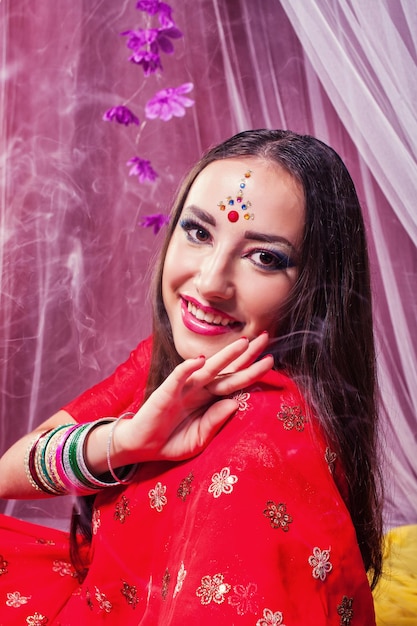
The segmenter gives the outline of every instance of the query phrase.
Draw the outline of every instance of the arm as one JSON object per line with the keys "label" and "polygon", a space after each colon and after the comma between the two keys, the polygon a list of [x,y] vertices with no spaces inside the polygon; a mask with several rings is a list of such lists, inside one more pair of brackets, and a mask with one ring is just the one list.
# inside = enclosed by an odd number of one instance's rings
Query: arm
{"label": "arm", "polygon": [[[269,338],[265,333],[250,342],[243,338],[236,341],[208,359],[200,357],[182,362],[143,405],[132,419],[121,421],[114,433],[111,460],[114,468],[135,463],[159,459],[182,460],[196,455],[206,446],[237,407],[236,401],[230,398],[218,398],[232,393],[256,381],[272,367],[273,359],[269,356],[257,362],[252,362],[266,347]],[[60,411],[44,423],[34,432],[18,441],[0,460],[0,496],[4,498],[32,498],[45,496],[31,486],[25,473],[25,454],[33,438],[49,428],[75,421],[64,411]],[[100,475],[107,470],[107,446],[113,424],[103,424],[93,430],[87,440],[84,455],[86,463],[93,474]]]}
{"label": "arm", "polygon": [[76,422],[66,411],[60,410],[44,422],[32,432],[26,435],[9,448],[0,459],[0,498],[31,499],[49,497],[42,492],[35,490],[30,483],[27,477],[25,470],[24,458],[32,441],[43,432],[47,430],[58,426],[62,424],[70,424]]}

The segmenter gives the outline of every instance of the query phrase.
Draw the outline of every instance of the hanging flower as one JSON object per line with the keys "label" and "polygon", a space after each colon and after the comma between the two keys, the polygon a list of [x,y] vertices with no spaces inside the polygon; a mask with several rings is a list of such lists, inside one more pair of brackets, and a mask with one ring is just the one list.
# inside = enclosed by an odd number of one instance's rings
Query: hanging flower
{"label": "hanging flower", "polygon": [[159,69],[163,70],[159,54],[150,51],[144,50],[139,50],[129,57],[129,60],[142,67],[145,77],[155,73]]}
{"label": "hanging flower", "polygon": [[172,8],[167,4],[159,0],[139,0],[136,5],[136,9],[144,11],[150,15],[158,15],[160,23],[166,26],[174,24],[172,17]]}
{"label": "hanging flower", "polygon": [[181,117],[185,115],[185,108],[190,107],[195,103],[189,98],[182,95],[189,92],[193,89],[193,83],[185,83],[175,88],[167,88],[159,91],[147,102],[145,109],[145,114],[148,119],[154,119],[159,118],[164,121],[169,121],[173,116],[177,117]]}
{"label": "hanging flower", "polygon": [[120,124],[128,125],[133,123],[134,124],[139,125],[139,120],[131,110],[127,107],[123,105],[119,105],[111,108],[106,111],[103,116],[103,121],[115,121]]}
{"label": "hanging flower", "polygon": [[136,156],[130,159],[126,164],[131,167],[129,172],[129,176],[138,176],[139,182],[143,183],[147,181],[154,182],[158,175],[152,167],[149,160],[146,160]]}
{"label": "hanging flower", "polygon": [[157,213],[159,214],[154,214],[144,217],[140,225],[146,228],[152,228],[155,235],[160,231],[162,227],[169,223],[169,217],[163,214]]}
{"label": "hanging flower", "polygon": [[162,51],[167,54],[172,54],[174,51],[174,47],[171,39],[178,39],[183,37],[183,33],[175,26],[168,27],[157,29],[157,34],[155,42]]}
{"label": "hanging flower", "polygon": [[162,69],[162,66],[159,54],[160,50],[167,54],[173,54],[174,48],[171,39],[176,39],[180,38],[184,35],[177,27],[170,25],[171,26],[154,29],[141,29],[124,31],[120,35],[129,37],[126,46],[134,52],[129,58],[131,62],[141,65],[146,76],[157,71],[157,69]]}

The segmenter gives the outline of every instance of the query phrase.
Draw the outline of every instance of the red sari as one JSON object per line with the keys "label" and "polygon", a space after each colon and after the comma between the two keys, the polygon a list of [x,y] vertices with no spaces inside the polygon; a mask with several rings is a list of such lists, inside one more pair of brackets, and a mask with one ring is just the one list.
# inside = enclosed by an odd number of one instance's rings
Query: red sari
{"label": "red sari", "polygon": [[[154,626],[214,625],[219,626],[373,626],[375,622],[372,597],[357,542],[355,532],[340,490],[344,483],[336,455],[332,452],[293,382],[281,373],[271,372],[258,383],[238,394],[239,409],[201,455],[182,463],[156,462],[141,464],[131,485],[107,489],[97,494],[93,514],[93,536],[88,574],[80,585],[69,562],[67,534],[5,518],[4,529],[0,528],[0,624],[60,625],[103,624]],[[116,414],[140,405],[150,346],[145,341],[113,376],[65,408],[79,421]],[[126,392],[123,400],[123,380]]]}

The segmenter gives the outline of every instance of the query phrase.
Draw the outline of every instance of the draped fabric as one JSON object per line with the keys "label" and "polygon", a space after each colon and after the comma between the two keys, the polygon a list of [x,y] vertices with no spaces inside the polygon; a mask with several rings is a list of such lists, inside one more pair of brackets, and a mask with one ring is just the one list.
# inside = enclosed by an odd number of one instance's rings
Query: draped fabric
{"label": "draped fabric", "polygon": [[[269,371],[261,380],[234,395],[239,408],[206,449],[196,457],[179,463],[160,461],[139,464],[130,484],[102,490],[93,502],[91,548],[84,551],[85,578],[79,581],[69,561],[63,533],[48,533],[49,529],[0,515],[0,623],[9,624],[118,624],[140,626],[199,624],[203,626],[258,626],[277,625],[329,626],[350,625],[353,616],[358,624],[375,625],[373,601],[352,521],[345,504],[347,485],[340,461],[321,430],[313,412],[307,407],[294,382],[282,373]],[[110,406],[115,413],[133,410],[143,401],[142,372],[148,368],[149,346],[142,343],[121,368],[94,391],[94,406],[89,392],[65,407],[75,420],[82,422],[95,407],[100,415]]]}
{"label": "draped fabric", "polygon": [[[140,225],[145,216],[167,212],[180,179],[204,149],[243,129],[265,127],[286,128],[315,135],[336,149],[350,169],[363,205],[368,230],[375,298],[375,318],[383,413],[383,443],[387,481],[386,527],[417,522],[416,411],[416,326],[417,222],[414,195],[416,172],[417,11],[414,0],[381,0],[377,3],[348,0],[172,0],[173,16],[185,38],[174,40],[174,54],[162,56],[163,72],[144,78],[141,68],[128,61],[127,39],[119,34],[147,24],[134,0],[75,0],[33,5],[29,0],[3,0],[0,4],[1,79],[0,88],[0,190],[0,451],[86,388],[106,376],[150,330],[148,290],[155,254],[162,238]],[[181,119],[147,121],[145,125],[133,128],[102,121],[104,110],[127,101],[143,123],[145,102],[158,90],[192,81],[194,104]],[[24,517],[41,518],[54,524],[69,503],[2,503],[2,511]],[[151,161],[159,176],[153,184],[140,184],[125,164],[135,154]]]}

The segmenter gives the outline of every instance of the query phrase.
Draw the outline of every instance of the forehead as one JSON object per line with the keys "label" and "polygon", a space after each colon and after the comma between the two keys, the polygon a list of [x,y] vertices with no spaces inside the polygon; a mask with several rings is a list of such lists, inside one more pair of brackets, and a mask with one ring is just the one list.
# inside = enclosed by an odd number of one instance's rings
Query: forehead
{"label": "forehead", "polygon": [[[295,238],[300,238],[304,225],[304,194],[300,182],[286,170],[276,163],[259,158],[248,158],[232,158],[212,162],[198,175],[190,189],[184,207],[195,206],[213,214],[217,223],[231,226],[235,229],[240,227],[266,231],[285,228]],[[237,219],[231,220],[230,212],[237,214]]]}

